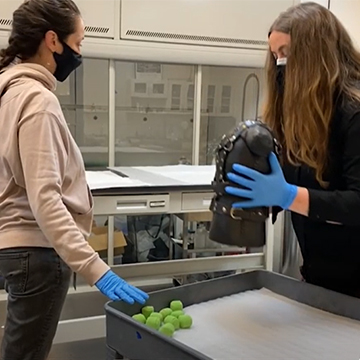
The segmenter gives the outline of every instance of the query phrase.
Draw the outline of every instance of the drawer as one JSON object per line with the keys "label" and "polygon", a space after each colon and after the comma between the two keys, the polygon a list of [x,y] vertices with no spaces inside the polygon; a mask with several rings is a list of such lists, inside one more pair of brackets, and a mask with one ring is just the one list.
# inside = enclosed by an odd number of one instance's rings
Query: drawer
{"label": "drawer", "polygon": [[136,215],[158,213],[167,213],[169,210],[169,204],[170,198],[168,194],[162,194],[158,195],[143,195],[121,196],[102,196],[94,197],[94,215],[114,215],[118,214],[131,215]]}
{"label": "drawer", "polygon": [[183,193],[182,196],[182,211],[205,211],[209,210],[209,207],[214,194],[213,192],[194,193],[188,192],[190,193]]}

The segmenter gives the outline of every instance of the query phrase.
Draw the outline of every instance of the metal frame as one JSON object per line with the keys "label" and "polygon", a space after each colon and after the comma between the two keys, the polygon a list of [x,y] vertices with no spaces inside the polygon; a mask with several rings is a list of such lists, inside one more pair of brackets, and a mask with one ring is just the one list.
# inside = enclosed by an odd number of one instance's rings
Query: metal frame
{"label": "metal frame", "polygon": [[[115,98],[116,90],[116,75],[115,60],[110,60],[109,63],[109,128],[109,142],[108,149],[109,153],[108,166],[115,166],[116,146],[115,141],[116,143],[116,96]],[[114,234],[112,230],[114,227],[114,216],[109,216],[108,221],[108,263],[112,266],[114,263]]]}
{"label": "metal frame", "polygon": [[195,74],[194,105],[193,128],[193,137],[192,160],[192,165],[199,165],[200,151],[200,144],[201,122],[201,106],[202,84],[202,66],[198,65],[195,69],[196,73]]}
{"label": "metal frame", "polygon": [[[261,266],[271,271],[278,267],[280,263],[279,257],[281,253],[280,249],[282,240],[276,233],[276,228],[269,217],[267,222],[266,229],[267,244],[264,248],[264,252],[253,254],[235,255],[225,255],[220,257],[198,258],[179,260],[173,260],[157,262],[115,266],[108,260],[110,266],[120,275],[129,280],[135,280],[149,278],[155,278],[168,277],[174,275],[180,275],[214,271],[235,270],[243,270],[257,268]],[[94,196],[94,207],[95,215],[109,215],[113,219],[111,215],[120,214],[135,214],[142,215],[158,213],[165,213],[177,215],[183,219],[185,230],[189,214],[201,214],[209,212],[207,205],[199,205],[199,209],[187,210],[183,202],[184,194],[192,194],[194,199],[199,196],[202,197],[212,193],[208,191],[192,190],[187,190],[179,191],[175,188],[162,195],[149,194],[149,189],[144,189],[143,193],[129,195],[99,196]],[[146,204],[140,211],[136,206],[132,209],[124,208],[118,203],[125,200],[126,204],[131,201],[136,205],[137,203]],[[113,230],[113,226],[109,223],[109,235],[112,235],[109,239],[108,247],[112,249],[108,249],[108,254],[113,254]],[[154,210],[150,205],[154,198],[163,200],[164,204],[163,208]],[[186,230],[184,234],[185,241],[183,248],[186,254],[187,247]],[[212,249],[213,252],[223,252],[218,249]]]}
{"label": "metal frame", "polygon": [[[162,279],[165,276],[185,275],[204,272],[211,272],[215,270],[224,271],[236,269],[240,271],[261,269],[264,268],[264,255],[260,253],[229,256],[166,261],[162,261],[158,263],[146,263],[117,266],[112,268],[113,271],[133,284],[138,280],[143,281],[145,273],[147,277]],[[60,321],[54,343],[65,343],[71,341],[78,341],[105,337],[105,316],[91,316],[93,317],[79,318]],[[82,289],[89,293],[96,290],[88,289]]]}

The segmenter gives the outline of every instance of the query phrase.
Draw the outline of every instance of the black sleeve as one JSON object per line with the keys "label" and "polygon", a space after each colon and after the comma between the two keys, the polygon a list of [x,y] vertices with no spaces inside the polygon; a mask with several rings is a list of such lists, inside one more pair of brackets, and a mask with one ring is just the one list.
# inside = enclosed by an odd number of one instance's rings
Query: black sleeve
{"label": "black sleeve", "polygon": [[344,143],[344,150],[342,158],[342,176],[343,180],[346,185],[346,190],[330,191],[308,189],[309,193],[309,218],[321,221],[328,221],[340,223],[344,225],[355,226],[360,226],[360,113],[356,113],[349,122],[345,130]]}

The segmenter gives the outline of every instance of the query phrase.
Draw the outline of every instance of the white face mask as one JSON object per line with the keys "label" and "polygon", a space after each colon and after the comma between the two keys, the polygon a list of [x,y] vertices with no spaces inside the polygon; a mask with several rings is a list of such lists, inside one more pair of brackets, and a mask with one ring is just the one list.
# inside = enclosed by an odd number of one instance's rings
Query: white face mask
{"label": "white face mask", "polygon": [[287,58],[280,58],[276,60],[276,65],[279,66],[285,66],[287,63]]}

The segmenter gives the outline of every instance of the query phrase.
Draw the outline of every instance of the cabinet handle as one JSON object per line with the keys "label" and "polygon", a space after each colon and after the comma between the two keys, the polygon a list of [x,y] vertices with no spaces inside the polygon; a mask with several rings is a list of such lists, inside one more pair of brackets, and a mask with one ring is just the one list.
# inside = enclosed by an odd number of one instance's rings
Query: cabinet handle
{"label": "cabinet handle", "polygon": [[117,201],[117,207],[118,211],[120,209],[124,210],[129,209],[127,210],[132,210],[137,209],[135,210],[142,209],[146,209],[147,207],[147,203],[146,201],[142,201],[126,202],[119,200],[121,201]]}
{"label": "cabinet handle", "polygon": [[163,199],[162,201],[150,201],[149,203],[149,207],[152,208],[160,208],[165,207],[166,203]]}

